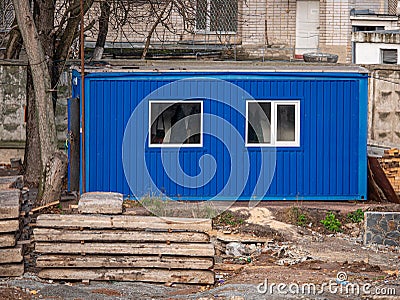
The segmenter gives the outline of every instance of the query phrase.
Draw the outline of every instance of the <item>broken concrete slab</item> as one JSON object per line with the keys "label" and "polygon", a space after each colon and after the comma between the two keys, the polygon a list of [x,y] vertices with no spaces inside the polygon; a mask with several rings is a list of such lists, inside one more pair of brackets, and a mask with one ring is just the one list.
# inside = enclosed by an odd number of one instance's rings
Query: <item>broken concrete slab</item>
{"label": "broken concrete slab", "polygon": [[22,276],[24,273],[24,263],[22,262],[23,263],[11,264],[0,264],[0,277],[11,277]]}
{"label": "broken concrete slab", "polygon": [[22,247],[16,247],[14,248],[8,248],[0,249],[0,264],[15,263],[21,262],[23,260],[22,251]]}
{"label": "broken concrete slab", "polygon": [[15,176],[1,176],[0,179],[0,190],[6,189],[5,190],[12,188],[22,188],[23,182],[23,177],[22,175],[19,175]]}
{"label": "broken concrete slab", "polygon": [[11,219],[9,220],[0,220],[0,233],[15,232],[19,230],[19,220],[17,219]]}
{"label": "broken concrete slab", "polygon": [[14,234],[1,234],[0,237],[0,247],[2,248],[7,247],[11,247],[15,246],[16,242],[16,239]]}
{"label": "broken concrete slab", "polygon": [[123,205],[123,195],[119,193],[105,192],[91,192],[82,194],[78,204],[78,209],[79,213],[88,214],[121,214]]}
{"label": "broken concrete slab", "polygon": [[0,219],[14,219],[19,218],[20,208],[20,197],[21,195],[20,190],[16,189],[12,189],[8,190],[0,190]]}

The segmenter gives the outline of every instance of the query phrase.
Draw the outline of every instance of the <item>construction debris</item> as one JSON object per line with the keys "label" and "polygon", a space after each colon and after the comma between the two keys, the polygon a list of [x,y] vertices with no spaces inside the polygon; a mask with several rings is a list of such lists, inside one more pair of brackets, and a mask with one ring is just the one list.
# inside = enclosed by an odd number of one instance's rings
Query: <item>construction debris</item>
{"label": "construction debris", "polygon": [[273,255],[274,256],[280,260],[276,260],[276,264],[288,266],[289,265],[294,265],[305,261],[309,261],[314,259],[308,252],[300,250],[300,249],[293,247],[289,247],[285,245],[279,248]]}

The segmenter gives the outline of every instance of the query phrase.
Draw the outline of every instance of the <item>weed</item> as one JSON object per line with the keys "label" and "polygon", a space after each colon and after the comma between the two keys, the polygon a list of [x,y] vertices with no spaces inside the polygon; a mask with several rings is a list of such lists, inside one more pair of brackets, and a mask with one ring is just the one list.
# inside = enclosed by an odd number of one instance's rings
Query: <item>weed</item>
{"label": "weed", "polygon": [[362,209],[357,209],[356,211],[348,213],[347,215],[347,219],[351,221],[353,223],[359,223],[363,221],[364,219],[364,211],[363,213]]}
{"label": "weed", "polygon": [[307,218],[305,214],[299,214],[297,218],[297,224],[298,226],[302,226],[302,227],[306,226],[307,222]]}
{"label": "weed", "polygon": [[325,219],[324,219],[320,221],[328,231],[335,232],[341,232],[341,223],[336,217],[334,213],[330,212],[328,214],[327,212]]}
{"label": "weed", "polygon": [[307,225],[308,221],[308,219],[306,215],[302,210],[301,208],[294,206],[290,208],[289,213],[289,217],[291,221],[292,224],[296,224],[296,225],[304,227]]}
{"label": "weed", "polygon": [[225,211],[217,217],[217,222],[223,225],[227,225],[234,226],[242,225],[244,223],[244,219],[240,217],[235,216],[232,212],[228,211]]}

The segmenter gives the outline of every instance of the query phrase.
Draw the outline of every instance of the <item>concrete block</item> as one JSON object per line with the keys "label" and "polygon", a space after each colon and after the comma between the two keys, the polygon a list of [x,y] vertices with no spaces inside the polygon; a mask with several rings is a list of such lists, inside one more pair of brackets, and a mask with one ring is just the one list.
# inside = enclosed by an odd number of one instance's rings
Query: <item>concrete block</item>
{"label": "concrete block", "polygon": [[0,249],[0,264],[13,263],[15,263],[22,262],[23,258],[22,253],[22,247],[17,247],[13,248],[8,248]]}
{"label": "concrete block", "polygon": [[78,212],[86,214],[122,214],[123,195],[118,193],[102,192],[91,192],[89,193],[84,193],[81,197],[78,204]]}
{"label": "concrete block", "polygon": [[1,176],[0,179],[0,190],[4,190],[12,188],[22,188],[23,181],[23,177],[19,175],[17,176]]}
{"label": "concrete block", "polygon": [[12,219],[19,218],[20,208],[20,197],[21,195],[20,190],[16,189],[12,189],[8,190],[0,190],[0,219]]}
{"label": "concrete block", "polygon": [[22,276],[24,273],[24,263],[22,262],[23,263],[13,264],[0,264],[0,277],[11,277]]}

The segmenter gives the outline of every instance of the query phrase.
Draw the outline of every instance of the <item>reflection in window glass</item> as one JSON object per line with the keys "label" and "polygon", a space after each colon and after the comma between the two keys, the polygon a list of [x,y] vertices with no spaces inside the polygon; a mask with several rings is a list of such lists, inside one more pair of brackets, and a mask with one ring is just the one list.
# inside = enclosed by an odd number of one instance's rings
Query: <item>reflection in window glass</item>
{"label": "reflection in window glass", "polygon": [[201,103],[199,102],[194,103],[190,102],[169,103],[163,102],[164,103],[151,102],[150,107],[151,118],[150,139],[150,145],[163,144],[201,144]]}
{"label": "reflection in window glass", "polygon": [[271,102],[249,102],[248,105],[248,134],[247,132],[248,143],[267,144],[271,143],[271,128],[270,124],[271,120]]}
{"label": "reflection in window glass", "polygon": [[278,103],[277,108],[277,141],[295,141],[295,105],[279,105]]}

